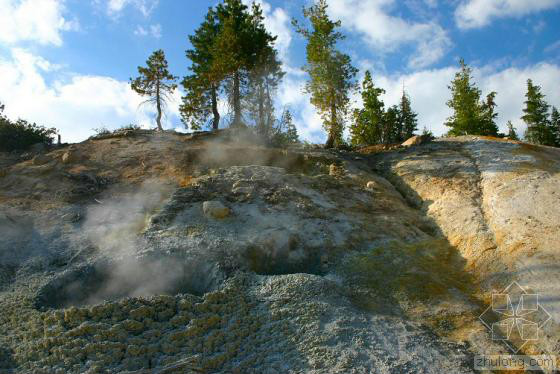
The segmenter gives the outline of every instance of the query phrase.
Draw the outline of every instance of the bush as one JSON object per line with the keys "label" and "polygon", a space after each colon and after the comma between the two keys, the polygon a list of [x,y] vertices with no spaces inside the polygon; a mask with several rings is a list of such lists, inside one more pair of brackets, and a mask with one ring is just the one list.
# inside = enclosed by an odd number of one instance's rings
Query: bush
{"label": "bush", "polygon": [[102,136],[111,135],[112,133],[111,131],[104,126],[102,126],[98,128],[94,128],[91,130],[95,132],[94,138],[96,136]]}
{"label": "bush", "polygon": [[57,134],[57,130],[53,128],[48,128],[20,119],[14,122],[1,114],[5,106],[0,105],[0,151],[24,150],[34,144],[41,143],[48,145],[52,144],[53,140],[53,136]]}

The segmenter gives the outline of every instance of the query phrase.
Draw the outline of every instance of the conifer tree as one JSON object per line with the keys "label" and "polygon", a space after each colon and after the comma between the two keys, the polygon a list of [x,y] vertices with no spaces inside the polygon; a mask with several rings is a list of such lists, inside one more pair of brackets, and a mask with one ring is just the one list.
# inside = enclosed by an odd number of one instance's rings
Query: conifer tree
{"label": "conifer tree", "polygon": [[446,126],[450,127],[449,135],[456,136],[460,135],[473,134],[477,133],[480,116],[479,100],[482,92],[472,82],[472,69],[466,65],[463,59],[460,60],[460,70],[455,74],[455,78],[448,87],[451,91],[453,97],[446,103],[454,112],[452,116],[447,119]]}
{"label": "conifer tree", "polygon": [[486,100],[480,107],[481,112],[481,116],[479,120],[479,127],[476,133],[481,135],[494,136],[498,136],[498,128],[495,121],[497,117],[497,113],[495,111],[496,106],[495,100],[496,92],[492,92],[486,96]]}
{"label": "conifer tree", "polygon": [[355,88],[354,78],[358,70],[351,65],[350,57],[336,49],[337,42],[344,38],[342,34],[336,30],[340,25],[340,21],[331,21],[327,14],[327,0],[317,0],[315,4],[308,8],[303,9],[304,17],[311,23],[311,29],[300,26],[296,20],[292,21],[298,32],[307,39],[306,53],[307,57],[307,63],[303,70],[309,74],[309,80],[306,84],[305,91],[311,95],[311,103],[316,107],[322,118],[324,127],[328,135],[326,144],[327,148],[343,144],[342,134],[349,103],[349,92]]}
{"label": "conifer tree", "polygon": [[400,111],[398,105],[392,105],[385,113],[382,123],[382,137],[379,142],[385,144],[390,144],[396,142],[401,142],[402,128],[400,118]]}
{"label": "conifer tree", "polygon": [[435,137],[432,131],[430,130],[425,126],[424,126],[422,131],[421,136],[425,137],[429,139],[434,139]]}
{"label": "conifer tree", "polygon": [[508,120],[507,124],[508,132],[506,136],[510,139],[513,140],[519,140],[519,138],[514,127],[512,122]]}
{"label": "conifer tree", "polygon": [[264,55],[269,54],[276,38],[267,31],[264,25],[261,7],[254,2],[251,11],[239,0],[227,0],[217,6],[217,13],[221,27],[213,46],[214,61],[212,70],[214,74],[226,80],[226,89],[233,112],[232,127],[243,125],[242,114],[242,95],[246,92],[250,72],[257,66],[264,61]]}
{"label": "conifer tree", "polygon": [[191,61],[191,74],[183,79],[182,84],[185,90],[186,94],[182,99],[182,104],[180,107],[180,111],[183,121],[187,127],[190,125],[191,129],[196,130],[200,129],[202,124],[206,122],[211,115],[212,117],[212,130],[218,129],[220,118],[220,114],[218,110],[218,96],[221,85],[221,77],[213,74],[212,68],[214,60],[213,46],[220,29],[216,12],[210,7],[203,23],[199,27],[194,34],[189,36],[192,47],[192,49],[186,51],[186,55]]}
{"label": "conifer tree", "polygon": [[453,97],[446,103],[453,111],[453,115],[446,120],[445,125],[451,128],[448,133],[450,136],[467,135],[480,135],[497,136],[498,132],[498,128],[495,122],[497,115],[495,111],[496,105],[495,100],[496,92],[492,92],[486,96],[486,100],[481,103],[481,91],[472,80],[472,69],[466,65],[463,59],[460,59],[460,69],[455,75],[454,79],[449,87]]}
{"label": "conifer tree", "polygon": [[161,122],[162,112],[171,95],[177,86],[174,82],[178,78],[170,74],[163,50],[160,49],[152,53],[146,62],[146,67],[138,67],[139,76],[133,80],[132,77],[130,80],[131,88],[140,95],[149,97],[146,102],[155,104],[157,112],[156,122],[158,131],[164,131]]}
{"label": "conifer tree", "polygon": [[552,109],[550,123],[550,128],[553,135],[554,141],[556,147],[560,147],[560,113],[556,107],[553,107]]}
{"label": "conifer tree", "polygon": [[533,84],[532,80],[528,78],[525,106],[523,110],[524,114],[521,118],[527,125],[527,129],[525,133],[525,138],[532,143],[544,145],[554,145],[554,137],[550,127],[548,116],[549,106],[544,99],[545,95],[541,91],[541,87]]}
{"label": "conifer tree", "polygon": [[370,72],[366,71],[362,86],[361,93],[363,108],[354,110],[354,120],[350,127],[351,143],[354,145],[369,145],[383,142],[383,123],[385,115],[384,104],[380,97],[386,91],[381,88],[375,87]]}
{"label": "conifer tree", "polygon": [[245,105],[256,127],[257,133],[267,140],[270,137],[276,120],[274,113],[274,95],[281,80],[285,73],[281,69],[281,64],[277,56],[277,51],[270,46],[263,51],[258,62],[249,74],[248,85],[248,92],[245,99]]}
{"label": "conifer tree", "polygon": [[295,127],[291,113],[287,108],[283,112],[279,122],[271,139],[272,144],[281,146],[285,145],[292,144],[299,142],[299,137],[297,132],[297,128]]}
{"label": "conifer tree", "polygon": [[410,99],[403,89],[403,92],[399,106],[400,124],[400,131],[398,137],[397,142],[402,142],[413,136],[415,131],[417,131],[417,114],[412,110],[411,103]]}
{"label": "conifer tree", "polygon": [[285,137],[289,143],[295,143],[299,142],[299,136],[297,132],[297,129],[293,121],[291,113],[289,110],[285,110],[282,116],[281,120],[283,124],[283,128],[285,133]]}

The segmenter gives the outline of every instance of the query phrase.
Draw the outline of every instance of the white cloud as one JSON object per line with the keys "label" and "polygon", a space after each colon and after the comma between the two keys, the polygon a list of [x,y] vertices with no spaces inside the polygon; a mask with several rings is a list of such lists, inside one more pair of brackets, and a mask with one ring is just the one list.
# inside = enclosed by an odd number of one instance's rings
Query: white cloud
{"label": "white cloud", "polygon": [[488,25],[493,18],[520,17],[529,14],[538,12],[560,6],[560,0],[465,0],[457,8],[455,12],[455,19],[458,26],[463,29],[478,28]]}
{"label": "white cloud", "polygon": [[[524,68],[517,68],[513,67],[498,71],[488,66],[473,70],[475,82],[485,95],[492,91],[497,91],[496,99],[498,115],[497,122],[501,131],[506,133],[506,123],[510,119],[518,130],[518,134],[522,135],[526,128],[520,119],[524,105],[527,79],[532,78],[534,83],[541,86],[549,104],[560,106],[560,93],[557,89],[560,84],[560,66],[546,63],[542,63]],[[440,69],[422,71],[407,75],[373,77],[375,84],[384,88],[387,92],[384,98],[386,105],[397,104],[401,96],[403,83],[412,100],[413,109],[419,113],[419,130],[424,126],[430,129],[437,135],[442,135],[450,129],[442,124],[452,113],[445,103],[450,97],[450,92],[447,87],[453,78],[457,67],[449,67]]]}
{"label": "white cloud", "polygon": [[277,101],[278,109],[282,110],[285,108],[290,110],[294,118],[294,123],[301,138],[309,141],[321,143],[326,140],[322,125],[322,121],[315,108],[310,102],[310,95],[302,93],[305,81],[297,76],[293,75],[288,75],[282,82],[279,88]]}
{"label": "white cloud", "polygon": [[[0,74],[3,78],[0,82],[0,101],[6,105],[6,114],[13,119],[20,117],[49,127],[53,126],[59,129],[64,141],[73,142],[83,140],[94,133],[91,129],[103,126],[114,128],[133,123],[146,127],[154,127],[153,112],[152,108],[138,105],[144,100],[131,90],[128,83],[104,76],[74,75],[68,81],[56,80],[50,85],[46,81],[43,74],[59,67],[22,49],[14,49],[10,59],[0,59]],[[169,115],[164,126],[173,127],[171,123],[179,123],[176,118],[179,99],[181,94],[177,91],[174,96],[174,102],[169,105]]]}
{"label": "white cloud", "polygon": [[22,41],[33,41],[42,44],[52,44],[58,46],[62,44],[61,32],[65,31],[78,29],[78,22],[75,20],[68,20],[63,16],[65,9],[63,0],[0,0],[0,42],[10,44],[15,44]]}
{"label": "white cloud", "polygon": [[379,52],[394,52],[400,47],[407,44],[415,46],[415,50],[409,61],[409,67],[416,69],[424,68],[436,62],[443,57],[451,45],[447,32],[438,24],[434,22],[411,22],[399,17],[390,15],[390,11],[396,4],[395,0],[329,0],[329,10],[331,17],[342,20],[342,26],[362,34],[365,41]]}
{"label": "white cloud", "polygon": [[148,36],[148,35],[158,39],[161,38],[162,34],[162,28],[160,24],[153,24],[155,25],[151,25],[147,28],[142,27],[144,26],[138,25],[134,32],[135,35],[140,36]]}
{"label": "white cloud", "polygon": [[[152,11],[157,7],[159,0],[108,0],[106,4],[106,10],[109,15],[113,17],[118,17],[125,8],[129,6],[137,10],[142,13],[145,17],[149,16]],[[96,1],[99,2],[99,0]]]}

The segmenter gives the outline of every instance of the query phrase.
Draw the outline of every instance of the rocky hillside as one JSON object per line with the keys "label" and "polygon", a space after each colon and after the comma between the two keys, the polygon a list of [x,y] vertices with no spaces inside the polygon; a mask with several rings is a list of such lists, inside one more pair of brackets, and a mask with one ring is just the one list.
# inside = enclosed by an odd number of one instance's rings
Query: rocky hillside
{"label": "rocky hillside", "polygon": [[[0,372],[35,373],[472,373],[474,355],[510,353],[513,348],[529,355],[559,352],[560,332],[560,150],[476,137],[454,138],[378,152],[353,153],[309,147],[280,150],[249,144],[231,133],[188,135],[137,131],[33,153],[0,155]],[[489,310],[493,293],[503,291],[514,280],[529,293],[539,293],[538,320],[544,334],[529,342],[513,334],[509,340],[495,340],[487,326],[499,318]]]}

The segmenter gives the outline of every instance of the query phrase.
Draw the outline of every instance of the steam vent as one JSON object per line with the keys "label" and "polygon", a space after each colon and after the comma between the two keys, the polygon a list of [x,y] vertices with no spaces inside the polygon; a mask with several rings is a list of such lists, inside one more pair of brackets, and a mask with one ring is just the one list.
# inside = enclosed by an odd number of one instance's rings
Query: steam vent
{"label": "steam vent", "polygon": [[[79,144],[54,146],[36,155],[0,154],[0,373],[44,374],[87,373],[253,373],[257,374],[318,373],[475,373],[474,357],[486,354],[510,354],[513,346],[521,354],[534,355],[560,351],[560,150],[500,139],[465,136],[388,149],[372,147],[354,152],[302,145],[279,149],[259,145],[233,131],[187,134],[138,130],[95,137]],[[528,342],[520,336],[497,340],[488,326],[500,319],[492,312],[493,293],[506,289],[514,280],[528,294],[539,294],[539,338]]]}

